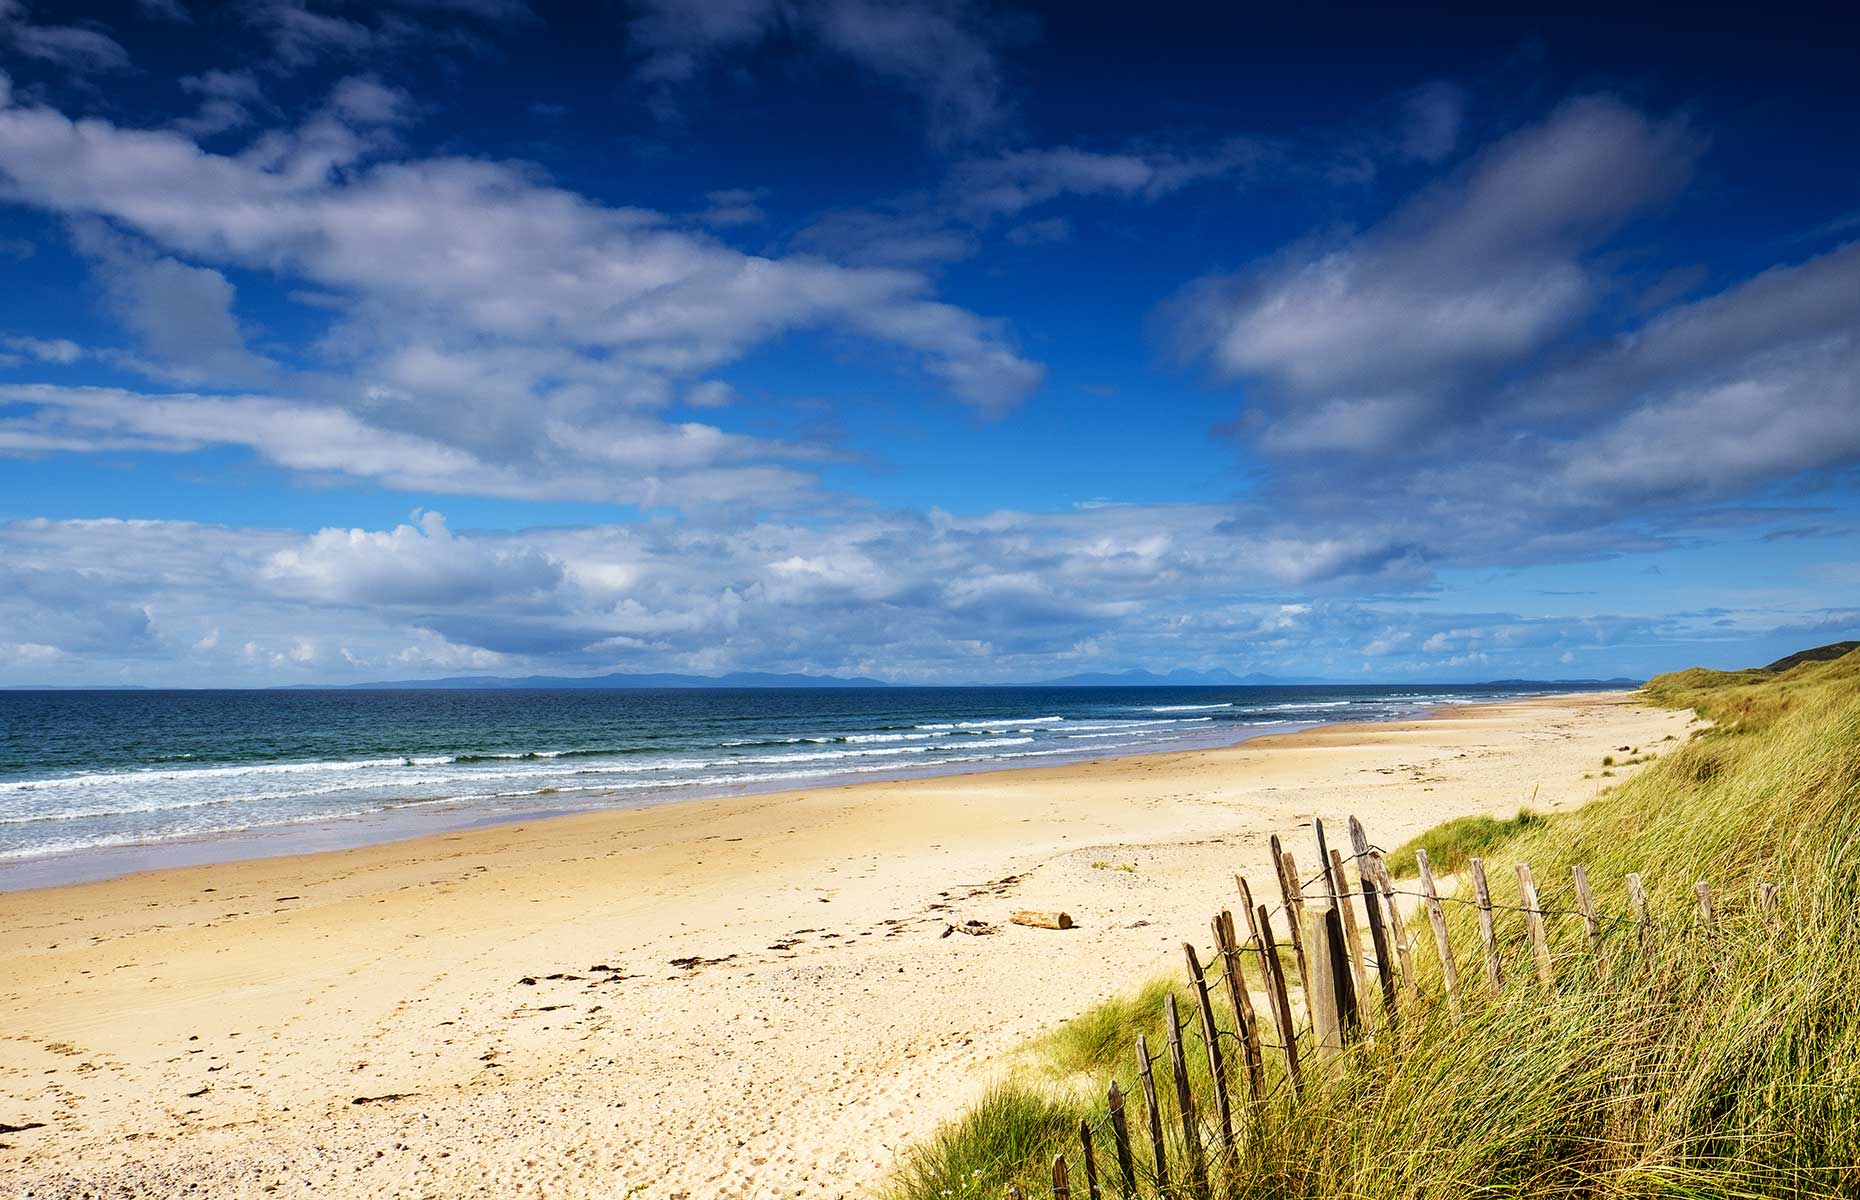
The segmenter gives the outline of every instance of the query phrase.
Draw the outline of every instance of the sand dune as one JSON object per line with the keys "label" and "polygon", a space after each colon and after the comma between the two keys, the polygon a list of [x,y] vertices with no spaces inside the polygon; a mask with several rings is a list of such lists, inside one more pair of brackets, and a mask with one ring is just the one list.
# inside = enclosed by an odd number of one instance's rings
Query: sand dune
{"label": "sand dune", "polygon": [[[1332,727],[1218,750],[690,803],[502,826],[350,851],[177,870],[0,897],[0,1126],[0,1171],[9,1194],[283,1196],[847,1197],[883,1174],[904,1145],[971,1100],[1021,1040],[1156,969],[1174,969],[1181,939],[1204,940],[1208,913],[1230,900],[1232,871],[1266,872],[1265,837],[1276,831],[1310,861],[1309,820],[1357,813],[1385,846],[1454,814],[1578,804],[1608,780],[1583,779],[1609,751],[1683,734],[1686,717],[1588,695],[1482,706],[1406,724]],[[1064,933],[1006,924],[1013,908],[1065,908],[1079,924]],[[997,932],[945,936],[971,920]]]}

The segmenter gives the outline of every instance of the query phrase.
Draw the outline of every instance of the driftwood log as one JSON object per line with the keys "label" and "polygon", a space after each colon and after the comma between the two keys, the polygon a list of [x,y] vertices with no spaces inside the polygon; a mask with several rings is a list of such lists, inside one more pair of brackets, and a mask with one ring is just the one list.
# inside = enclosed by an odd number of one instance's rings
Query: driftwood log
{"label": "driftwood log", "polygon": [[1011,915],[1010,920],[1014,924],[1032,927],[1061,930],[1073,928],[1073,919],[1065,912],[1048,912],[1028,910],[1018,910]]}

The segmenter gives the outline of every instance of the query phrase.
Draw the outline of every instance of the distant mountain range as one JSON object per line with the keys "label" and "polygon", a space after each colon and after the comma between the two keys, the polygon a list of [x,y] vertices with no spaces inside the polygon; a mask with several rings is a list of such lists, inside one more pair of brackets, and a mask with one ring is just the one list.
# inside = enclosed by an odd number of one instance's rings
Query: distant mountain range
{"label": "distant mountain range", "polygon": [[[468,676],[326,685],[300,684],[253,690],[641,689],[718,688],[875,688],[895,686],[876,678],[793,673],[736,672],[713,676],[667,673],[613,673],[596,676]],[[1241,675],[1222,669],[1202,671],[1179,669],[1164,674],[1138,669],[1119,672],[1084,673],[1021,684],[966,683],[951,686],[982,687],[1337,686],[1364,682],[1284,677],[1255,673]],[[1461,686],[1560,687],[1573,689],[1633,688],[1645,681],[1629,678],[1539,680],[1507,679],[1468,683]],[[100,689],[91,684],[68,687],[36,685],[0,685],[0,690],[152,690],[139,685],[118,685]],[[1767,669],[1778,670],[1804,657],[1833,657],[1838,647],[1827,647],[1790,658]],[[1430,681],[1412,680],[1401,683],[1420,685]]]}
{"label": "distant mountain range", "polygon": [[1238,675],[1224,669],[1200,671],[1177,669],[1164,674],[1136,669],[1120,672],[1086,673],[1039,681],[1027,686],[1260,686],[1317,684],[1325,681],[1312,678],[1289,678],[1257,673]]}
{"label": "distant mountain range", "polygon": [[620,673],[583,677],[538,676],[516,677],[469,676],[416,680],[389,681],[343,685],[347,689],[588,689],[699,688],[789,688],[888,687],[884,681],[872,678],[754,672],[738,672],[715,676],[657,673],[634,674]]}
{"label": "distant mountain range", "polygon": [[[584,677],[544,676],[511,677],[465,676],[418,680],[384,681],[340,686],[348,690],[429,689],[594,689],[701,688],[814,688],[883,687],[894,686],[875,678],[791,673],[737,672],[713,676],[666,673],[617,673]],[[1141,669],[1119,672],[1085,673],[1021,684],[967,684],[955,686],[1081,687],[1238,686],[1337,686],[1339,681],[1310,678],[1290,678],[1257,673],[1241,675],[1222,669],[1200,671],[1180,669],[1161,674]],[[1638,687],[1640,680],[1619,678],[1603,680],[1495,680],[1490,685],[1587,688]]]}

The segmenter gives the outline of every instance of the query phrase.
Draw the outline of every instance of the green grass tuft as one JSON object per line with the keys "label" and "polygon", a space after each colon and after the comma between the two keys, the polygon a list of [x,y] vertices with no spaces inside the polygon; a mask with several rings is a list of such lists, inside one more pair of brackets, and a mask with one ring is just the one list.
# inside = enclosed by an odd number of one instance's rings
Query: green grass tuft
{"label": "green grass tuft", "polygon": [[[1398,876],[1418,874],[1415,850],[1425,850],[1434,873],[1448,873],[1464,869],[1471,857],[1483,857],[1525,832],[1545,826],[1551,818],[1525,807],[1516,817],[1505,820],[1482,815],[1457,818],[1435,827],[1398,847],[1385,860],[1392,874]],[[1612,763],[1612,758],[1604,758],[1604,765]]]}

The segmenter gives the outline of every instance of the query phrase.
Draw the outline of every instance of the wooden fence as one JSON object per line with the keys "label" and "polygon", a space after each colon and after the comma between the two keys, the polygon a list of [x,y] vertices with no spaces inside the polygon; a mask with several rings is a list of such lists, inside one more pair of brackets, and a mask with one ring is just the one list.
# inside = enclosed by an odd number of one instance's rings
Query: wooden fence
{"label": "wooden fence", "polygon": [[[1314,822],[1320,871],[1306,879],[1276,835],[1270,839],[1280,904],[1260,904],[1244,875],[1235,876],[1245,928],[1243,940],[1230,910],[1213,917],[1211,973],[1191,942],[1182,946],[1196,1014],[1181,1020],[1173,990],[1163,999],[1167,1049],[1153,1055],[1144,1036],[1136,1036],[1137,1079],[1150,1154],[1142,1157],[1132,1145],[1130,1099],[1115,1080],[1108,1086],[1105,1118],[1079,1124],[1077,1156],[1057,1155],[1050,1166],[1053,1200],[1178,1196],[1211,1197],[1210,1166],[1229,1171],[1239,1162],[1241,1139],[1269,1101],[1297,1101],[1357,1042],[1396,1035],[1404,1020],[1416,1020],[1441,1004],[1455,1023],[1465,1018],[1466,989],[1445,913],[1449,902],[1475,908],[1485,995],[1501,997],[1509,984],[1496,923],[1506,913],[1520,917],[1530,946],[1532,987],[1555,988],[1557,964],[1551,953],[1546,918],[1581,919],[1588,953],[1599,956],[1605,929],[1626,926],[1644,951],[1657,933],[1641,875],[1625,874],[1626,918],[1599,912],[1584,865],[1572,868],[1576,909],[1547,908],[1527,862],[1515,866],[1518,904],[1496,902],[1482,858],[1469,859],[1471,898],[1441,892],[1426,853],[1417,851],[1418,890],[1398,888],[1359,820],[1351,817],[1349,856],[1328,845],[1322,821]],[[1213,1112],[1200,1111],[1191,1083],[1184,1025],[1195,1026],[1213,1085]],[[1424,991],[1417,965],[1417,940],[1403,915],[1403,901],[1430,926],[1437,973]],[[1155,1071],[1165,1062],[1180,1136],[1173,1153]],[[1710,886],[1696,882],[1694,926],[1715,931],[1718,919]],[[1773,924],[1779,920],[1779,889],[1765,882],[1758,887],[1757,908]],[[1266,996],[1262,1014],[1241,969],[1246,955],[1256,959]],[[1281,1077],[1268,1084],[1268,1055],[1282,1060]],[[1291,998],[1302,992],[1305,1023],[1297,1023]],[[1216,1011],[1225,1003],[1234,1029],[1221,1030]],[[1280,946],[1288,944],[1297,979],[1290,979]],[[1287,943],[1280,943],[1274,916],[1281,918]],[[1025,1200],[1019,1188],[1010,1186],[1010,1200]],[[1102,1174],[1098,1154],[1108,1141]]]}

